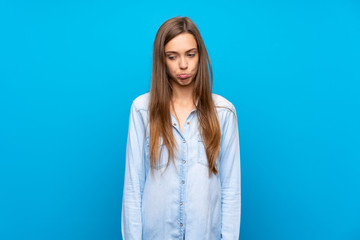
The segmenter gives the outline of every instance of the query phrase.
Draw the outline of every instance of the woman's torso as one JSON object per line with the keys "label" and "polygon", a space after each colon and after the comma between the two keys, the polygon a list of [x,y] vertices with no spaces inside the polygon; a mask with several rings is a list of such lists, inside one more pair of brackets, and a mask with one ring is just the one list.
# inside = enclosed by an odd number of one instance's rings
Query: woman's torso
{"label": "woman's torso", "polygon": [[[173,129],[173,134],[179,150],[174,160],[175,165],[171,160],[167,169],[166,167],[168,159],[167,147],[162,145],[162,140],[160,137],[159,150],[163,147],[159,161],[159,166],[153,169],[153,174],[151,174],[149,156],[149,137],[148,108],[149,92],[138,97],[134,102],[139,110],[143,119],[145,129],[144,150],[144,165],[146,174],[142,194],[142,213],[143,239],[183,239],[186,231],[186,239],[197,239],[215,240],[220,239],[221,223],[221,185],[219,175],[212,174],[209,178],[208,164],[204,146],[200,134],[198,126],[197,114],[195,108],[190,113],[186,119],[182,132],[180,131],[179,124],[171,113]],[[219,95],[213,94],[213,98],[216,105],[220,106],[217,110],[221,130],[226,121],[227,111],[231,111],[233,107],[231,103]]]}

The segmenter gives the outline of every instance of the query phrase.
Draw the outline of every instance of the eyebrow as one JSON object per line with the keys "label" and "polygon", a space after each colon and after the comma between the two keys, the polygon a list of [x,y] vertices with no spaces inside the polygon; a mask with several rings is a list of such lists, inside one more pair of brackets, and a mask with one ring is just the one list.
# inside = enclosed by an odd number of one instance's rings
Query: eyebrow
{"label": "eyebrow", "polygon": [[[173,53],[177,54],[179,52],[173,51],[168,51],[164,53],[167,53],[165,54]],[[193,48],[188,50],[185,52],[189,52],[195,50],[197,51],[197,48]]]}

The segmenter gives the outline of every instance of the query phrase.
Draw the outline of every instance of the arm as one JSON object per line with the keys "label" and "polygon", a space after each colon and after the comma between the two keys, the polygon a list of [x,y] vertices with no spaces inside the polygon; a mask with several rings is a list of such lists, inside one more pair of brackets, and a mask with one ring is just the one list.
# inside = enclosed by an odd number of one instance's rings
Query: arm
{"label": "arm", "polygon": [[142,199],[142,195],[145,179],[144,156],[144,149],[145,127],[143,121],[139,112],[136,108],[133,101],[130,112],[128,135],[126,151],[126,161],[124,183],[122,207],[121,225],[122,235],[124,240],[142,240],[142,216],[141,211]]}
{"label": "arm", "polygon": [[221,143],[220,158],[220,166],[219,171],[222,191],[221,202],[222,207],[221,214],[221,235],[223,240],[238,240],[240,233],[241,201],[241,181],[240,158],[240,151],[238,127],[236,112],[235,107],[232,107],[232,111],[227,111],[223,130],[223,138]]}

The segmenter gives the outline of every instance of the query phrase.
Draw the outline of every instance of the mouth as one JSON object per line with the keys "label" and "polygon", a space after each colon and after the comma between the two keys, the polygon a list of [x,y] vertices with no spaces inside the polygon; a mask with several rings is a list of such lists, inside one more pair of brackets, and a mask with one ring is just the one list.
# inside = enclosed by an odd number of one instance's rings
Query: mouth
{"label": "mouth", "polygon": [[192,75],[186,74],[179,74],[178,77],[182,79],[186,79],[190,77]]}

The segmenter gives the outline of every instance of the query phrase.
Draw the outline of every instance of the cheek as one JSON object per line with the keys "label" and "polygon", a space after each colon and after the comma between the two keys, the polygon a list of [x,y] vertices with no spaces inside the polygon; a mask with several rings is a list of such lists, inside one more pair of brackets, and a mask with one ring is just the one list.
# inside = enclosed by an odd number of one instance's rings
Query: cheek
{"label": "cheek", "polygon": [[166,64],[166,72],[171,75],[172,74],[172,70],[170,65],[168,64]]}
{"label": "cheek", "polygon": [[166,63],[166,67],[168,72],[171,73],[174,71],[174,67],[173,64],[169,63]]}
{"label": "cheek", "polygon": [[196,60],[195,62],[194,60],[193,67],[193,71],[197,71],[198,67],[198,60]]}

